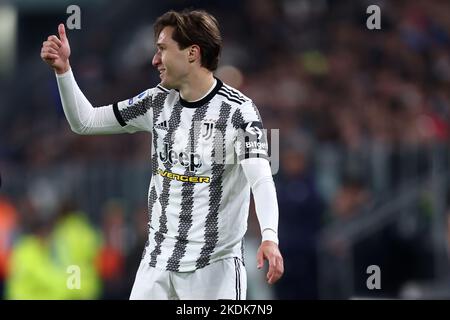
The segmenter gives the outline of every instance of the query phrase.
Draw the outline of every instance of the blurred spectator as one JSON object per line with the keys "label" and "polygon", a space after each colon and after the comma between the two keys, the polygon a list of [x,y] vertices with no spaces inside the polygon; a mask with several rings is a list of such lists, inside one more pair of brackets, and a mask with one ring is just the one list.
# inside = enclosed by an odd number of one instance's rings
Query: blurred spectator
{"label": "blurred spectator", "polygon": [[68,298],[73,299],[98,299],[101,295],[101,280],[97,270],[95,262],[99,255],[101,242],[102,241],[100,233],[93,227],[84,213],[76,209],[76,207],[69,202],[64,202],[61,206],[59,213],[56,219],[54,228],[51,239],[52,251],[53,259],[58,267],[62,272],[66,272],[70,266],[78,266],[81,276],[80,281],[81,285],[79,289],[68,290]]}
{"label": "blurred spectator", "polygon": [[[301,252],[302,258],[286,261],[286,278],[305,275],[290,269],[309,270],[315,236],[323,222],[344,227],[361,218],[360,210],[378,199],[396,200],[400,186],[422,186],[422,180],[430,177],[438,160],[448,158],[450,107],[450,1],[380,1],[382,12],[382,30],[372,31],[365,28],[367,2],[271,0],[258,1],[252,0],[223,2],[170,0],[162,2],[116,0],[111,3],[90,3],[83,7],[83,29],[71,32],[73,67],[78,70],[80,88],[94,105],[100,106],[134,96],[158,82],[157,72],[152,72],[151,57],[153,49],[152,19],[170,8],[200,6],[213,12],[224,27],[225,47],[217,75],[239,86],[257,104],[268,129],[280,128],[280,142],[295,133],[305,134],[314,146],[312,152],[281,145],[283,158],[277,179],[280,207],[280,249],[291,258]],[[21,232],[38,220],[29,207],[33,201],[49,216],[60,198],[48,171],[77,172],[70,181],[61,175],[61,189],[75,190],[77,205],[84,210],[92,204],[91,191],[106,187],[114,191],[116,196],[126,199],[135,193],[131,187],[139,178],[128,174],[149,160],[149,137],[144,134],[88,138],[72,134],[63,116],[54,74],[48,71],[36,57],[44,35],[54,32],[60,17],[48,11],[30,12],[17,6],[18,29],[17,38],[17,60],[10,78],[0,76],[1,94],[4,107],[0,109],[0,163],[11,176],[9,180],[17,185],[6,192],[19,213]],[[115,282],[121,268],[125,268],[127,276],[136,272],[131,256],[141,256],[146,238],[144,210],[138,211],[137,223],[129,223],[137,237],[123,240],[125,245],[120,249],[109,239],[103,250],[102,276]],[[386,261],[387,257],[401,257],[397,249],[407,253],[416,264],[419,256],[428,257],[426,252],[409,238],[403,239],[398,227],[392,227],[367,236],[374,242],[359,244],[362,254],[370,247],[379,253],[358,260],[357,276],[365,275],[362,263]],[[296,297],[314,297],[313,274],[294,291],[293,287],[286,290]],[[118,225],[126,224],[119,215],[105,222],[107,237],[112,238]],[[450,184],[448,174],[450,168],[448,160],[434,176],[447,176],[446,189]],[[403,279],[396,280],[394,271],[390,292],[395,292]],[[86,168],[87,164],[100,164],[94,175]],[[106,164],[118,168],[113,175],[105,169]],[[434,154],[437,143],[443,146],[440,155]],[[331,213],[325,219],[320,218],[323,209]],[[89,217],[96,217],[99,210],[89,210]],[[347,180],[345,176],[357,176],[358,180]],[[105,199],[95,200],[99,208]],[[119,268],[125,256],[127,266]]]}
{"label": "blurred spectator", "polygon": [[345,177],[341,187],[336,194],[331,206],[332,216],[331,218],[340,222],[345,222],[345,220],[349,220],[360,214],[365,205],[368,203],[370,195],[360,178],[352,177]]}
{"label": "blurred spectator", "polygon": [[125,289],[126,298],[129,298],[135,279],[135,276],[142,258],[144,255],[145,248],[148,240],[148,209],[146,203],[136,207],[136,210],[131,215],[131,236],[129,249],[127,251],[125,270],[126,270],[125,274],[126,290]]}
{"label": "blurred spectator", "polygon": [[21,300],[26,299],[36,300],[41,299],[69,299],[69,292],[66,285],[67,274],[64,269],[55,264],[53,254],[51,236],[51,222],[43,219],[41,220],[35,220],[31,226],[31,233],[28,233],[19,238],[12,251],[10,263],[10,272],[6,284],[5,299],[17,299]]}
{"label": "blurred spectator", "polygon": [[3,196],[0,196],[0,300],[3,296],[5,279],[7,278],[9,270],[9,260],[11,251],[13,244],[14,238],[16,235],[18,218],[16,209],[11,201],[7,198]]}
{"label": "blurred spectator", "polygon": [[317,248],[317,237],[323,223],[324,204],[317,191],[313,173],[311,169],[309,147],[304,140],[292,140],[296,143],[288,143],[284,148],[281,158],[281,169],[276,179],[280,215],[279,230],[280,244],[284,257],[285,273],[283,277],[275,287],[277,298],[282,299],[318,299]]}
{"label": "blurred spectator", "polygon": [[102,227],[103,237],[103,243],[97,259],[97,266],[103,282],[103,290],[102,299],[127,299],[127,293],[132,289],[127,287],[125,271],[125,255],[126,233],[124,211],[122,204],[117,200],[109,200],[105,205],[102,213],[103,219]]}

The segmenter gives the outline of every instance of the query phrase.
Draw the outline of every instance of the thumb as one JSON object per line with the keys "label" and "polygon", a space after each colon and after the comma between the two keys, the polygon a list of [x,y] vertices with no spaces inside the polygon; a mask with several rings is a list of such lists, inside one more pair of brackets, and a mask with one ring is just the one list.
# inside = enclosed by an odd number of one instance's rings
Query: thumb
{"label": "thumb", "polygon": [[68,39],[67,38],[64,25],[63,23],[59,24],[58,29],[58,30],[60,38],[61,41],[63,42],[67,42]]}
{"label": "thumb", "polygon": [[260,269],[263,267],[264,260],[263,255],[262,249],[261,251],[260,249],[257,253],[257,268]]}

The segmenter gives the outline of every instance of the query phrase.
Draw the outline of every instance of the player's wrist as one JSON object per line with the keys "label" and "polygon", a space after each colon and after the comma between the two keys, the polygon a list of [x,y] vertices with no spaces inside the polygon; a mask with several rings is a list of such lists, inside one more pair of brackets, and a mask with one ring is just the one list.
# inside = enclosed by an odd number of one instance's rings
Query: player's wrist
{"label": "player's wrist", "polygon": [[274,230],[270,229],[264,229],[262,233],[262,242],[267,241],[271,241],[277,244],[277,246],[279,242],[277,233]]}
{"label": "player's wrist", "polygon": [[56,74],[61,75],[62,75],[68,72],[71,68],[69,62],[68,62],[62,67],[55,67],[53,68]]}

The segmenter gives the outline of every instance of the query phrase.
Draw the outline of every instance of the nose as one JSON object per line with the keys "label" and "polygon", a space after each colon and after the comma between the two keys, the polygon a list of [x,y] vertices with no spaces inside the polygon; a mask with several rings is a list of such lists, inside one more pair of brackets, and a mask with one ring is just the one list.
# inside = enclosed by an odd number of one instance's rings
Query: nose
{"label": "nose", "polygon": [[160,63],[161,65],[161,55],[159,51],[160,50],[158,50],[153,57],[152,61],[152,65],[155,67],[157,67]]}

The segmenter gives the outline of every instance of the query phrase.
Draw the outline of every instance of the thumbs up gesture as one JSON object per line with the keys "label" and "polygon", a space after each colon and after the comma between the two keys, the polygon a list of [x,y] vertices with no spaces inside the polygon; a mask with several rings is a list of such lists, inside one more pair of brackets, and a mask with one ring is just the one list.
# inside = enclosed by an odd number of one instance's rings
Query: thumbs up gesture
{"label": "thumbs up gesture", "polygon": [[61,74],[66,72],[70,69],[69,58],[71,52],[69,42],[66,35],[64,24],[60,24],[58,27],[59,38],[54,35],[49,36],[47,40],[43,42],[41,53],[41,58],[49,65],[54,69],[57,74]]}

